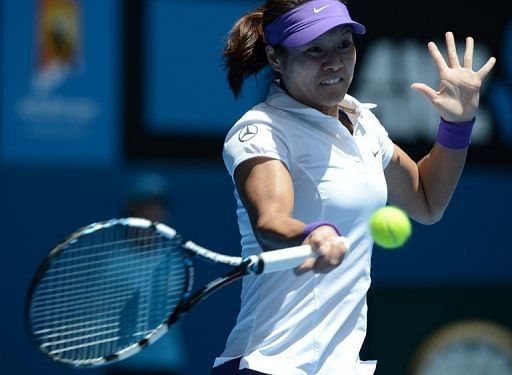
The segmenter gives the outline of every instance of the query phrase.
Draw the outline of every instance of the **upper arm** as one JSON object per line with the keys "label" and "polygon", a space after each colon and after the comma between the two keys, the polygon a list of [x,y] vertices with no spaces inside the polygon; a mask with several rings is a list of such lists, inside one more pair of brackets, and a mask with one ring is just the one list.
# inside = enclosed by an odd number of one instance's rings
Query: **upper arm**
{"label": "upper arm", "polygon": [[266,216],[271,215],[280,215],[291,216],[293,211],[294,199],[294,193],[291,175],[285,165],[279,160],[266,157],[255,157],[242,162],[236,169],[234,175],[237,191],[249,215],[253,226],[257,226],[259,221]]}
{"label": "upper arm", "polygon": [[223,155],[226,166],[233,178],[239,195],[248,213],[254,229],[263,216],[277,213],[291,216],[294,201],[292,179],[288,169],[290,151],[287,136],[282,130],[280,126],[268,122],[241,121],[231,130],[226,139]]}

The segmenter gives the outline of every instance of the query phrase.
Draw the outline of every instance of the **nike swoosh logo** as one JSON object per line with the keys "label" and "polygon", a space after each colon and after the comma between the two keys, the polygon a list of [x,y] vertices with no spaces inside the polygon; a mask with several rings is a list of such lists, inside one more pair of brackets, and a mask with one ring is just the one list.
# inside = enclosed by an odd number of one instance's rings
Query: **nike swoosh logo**
{"label": "nike swoosh logo", "polygon": [[318,13],[330,6],[331,5],[327,5],[322,7],[321,7],[317,9],[316,7],[313,9],[314,13]]}
{"label": "nike swoosh logo", "polygon": [[376,152],[372,152],[374,157],[376,157],[378,155],[379,151],[378,149]]}

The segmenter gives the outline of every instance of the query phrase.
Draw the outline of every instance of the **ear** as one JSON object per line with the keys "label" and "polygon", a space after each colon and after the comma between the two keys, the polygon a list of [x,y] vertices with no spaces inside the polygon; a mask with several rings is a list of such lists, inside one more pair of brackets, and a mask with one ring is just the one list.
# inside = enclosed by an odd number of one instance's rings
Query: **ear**
{"label": "ear", "polygon": [[265,49],[266,53],[269,64],[274,71],[277,72],[281,72],[281,70],[280,61],[275,50],[272,46],[266,44]]}

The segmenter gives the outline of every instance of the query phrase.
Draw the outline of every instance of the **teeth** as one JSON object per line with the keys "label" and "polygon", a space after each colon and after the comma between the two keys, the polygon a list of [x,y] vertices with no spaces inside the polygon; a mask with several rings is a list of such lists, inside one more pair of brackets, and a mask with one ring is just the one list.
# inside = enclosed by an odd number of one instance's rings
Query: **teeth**
{"label": "teeth", "polygon": [[321,82],[322,85],[331,85],[339,83],[341,80],[341,78],[337,78],[333,79],[327,80]]}

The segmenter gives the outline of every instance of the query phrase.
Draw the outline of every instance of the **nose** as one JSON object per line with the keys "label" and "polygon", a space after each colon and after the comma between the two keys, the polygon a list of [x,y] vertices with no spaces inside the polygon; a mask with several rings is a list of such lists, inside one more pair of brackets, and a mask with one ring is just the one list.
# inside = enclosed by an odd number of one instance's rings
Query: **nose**
{"label": "nose", "polygon": [[323,68],[324,70],[333,71],[337,71],[343,67],[345,65],[342,53],[339,52],[341,51],[335,50],[331,50],[326,54],[325,59],[323,64]]}

